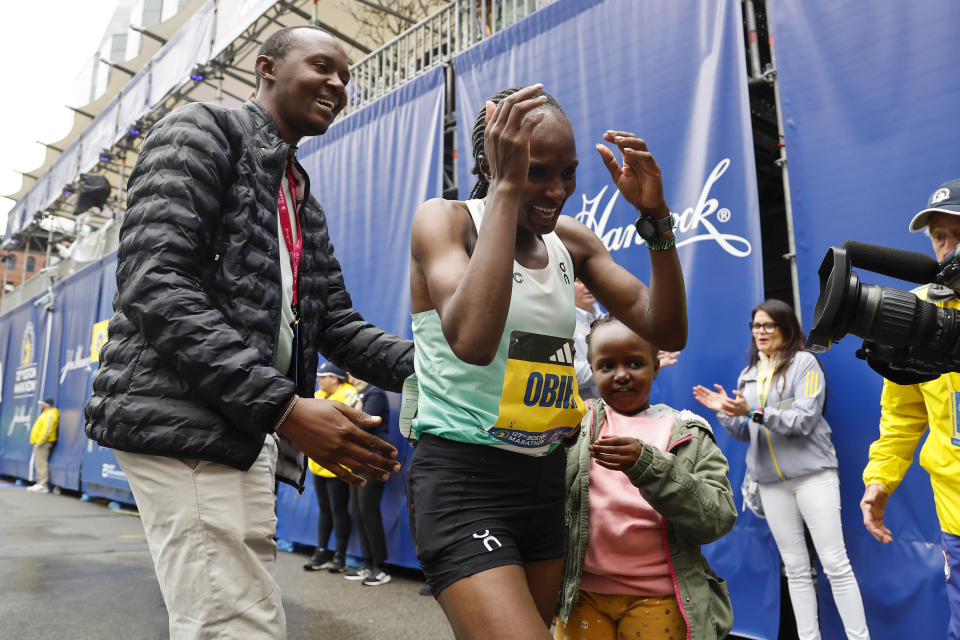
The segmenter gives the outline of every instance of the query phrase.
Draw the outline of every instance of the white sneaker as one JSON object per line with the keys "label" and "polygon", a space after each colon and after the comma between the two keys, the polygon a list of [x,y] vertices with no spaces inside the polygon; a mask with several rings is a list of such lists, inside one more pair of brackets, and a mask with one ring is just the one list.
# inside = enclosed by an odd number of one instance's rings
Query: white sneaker
{"label": "white sneaker", "polygon": [[27,488],[27,491],[38,493],[42,493],[44,494],[49,493],[49,489],[41,484],[35,484]]}
{"label": "white sneaker", "polygon": [[355,581],[365,581],[371,574],[370,569],[365,567],[357,567],[359,568],[349,569],[344,573],[344,579]]}
{"label": "white sneaker", "polygon": [[390,582],[391,578],[390,574],[381,569],[375,573],[371,572],[362,582],[363,585],[372,586],[378,586]]}

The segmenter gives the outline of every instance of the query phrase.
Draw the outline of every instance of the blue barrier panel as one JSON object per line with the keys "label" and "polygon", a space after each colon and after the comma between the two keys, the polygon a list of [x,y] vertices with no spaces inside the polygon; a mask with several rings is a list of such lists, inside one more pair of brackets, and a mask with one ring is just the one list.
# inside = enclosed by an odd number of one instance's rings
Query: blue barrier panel
{"label": "blue barrier panel", "polygon": [[18,307],[8,314],[10,325],[10,333],[3,382],[3,402],[0,420],[0,473],[26,479],[35,477],[32,465],[32,447],[29,443],[29,434],[33,423],[39,414],[38,402],[43,396],[46,367],[49,361],[49,344],[53,326],[51,313],[33,305],[39,297]]}
{"label": "blue barrier panel", "polygon": [[[4,396],[3,394],[6,389],[4,381],[6,380],[5,373],[6,372],[8,347],[9,343],[11,318],[10,313],[0,316],[0,416],[3,416]],[[5,436],[6,427],[0,422],[0,444]],[[12,396],[10,401],[12,402]]]}
{"label": "blue barrier panel", "polygon": [[[960,4],[953,2],[884,4],[882,11],[846,3],[787,0],[768,4],[776,50],[795,225],[804,325],[809,329],[819,289],[817,270],[828,247],[850,239],[932,254],[929,238],[907,231],[907,224],[941,182],[960,177],[960,127],[960,83],[956,82],[956,24],[960,23]],[[860,586],[873,639],[946,637],[947,613],[939,529],[927,474],[915,464],[888,503],[885,520],[895,541],[884,547],[865,531],[858,504],[864,490],[860,475],[867,461],[869,444],[878,436],[880,377],[853,355],[861,340],[850,336],[821,358],[830,384],[827,414],[839,458],[845,539]],[[842,633],[829,588],[820,589],[824,637],[839,637]],[[910,290],[912,285],[857,269],[863,282]]]}
{"label": "blue barrier panel", "polygon": [[[330,233],[354,306],[367,319],[399,335],[410,336],[409,259],[409,233],[414,210],[425,200],[442,195],[442,135],[444,79],[443,68],[435,68],[332,126],[325,135],[308,140],[300,149],[299,159],[311,178],[311,189],[325,207]],[[390,563],[412,567],[417,565],[409,535],[403,479],[394,475],[386,485],[381,509],[388,539]],[[283,487],[278,498],[278,536],[312,545],[316,544],[316,505],[311,486],[301,497]],[[393,424],[390,437],[399,450],[406,446]]]}
{"label": "blue barrier panel", "polygon": [[83,407],[91,392],[92,367],[90,357],[92,343],[92,326],[96,320],[101,282],[101,262],[95,262],[54,286],[54,333],[60,333],[58,379],[57,406],[60,412],[58,441],[51,458],[51,482],[58,486],[75,490],[79,490],[83,454],[87,439],[84,433]]}
{"label": "blue barrier panel", "polygon": [[[81,483],[83,492],[91,496],[106,498],[133,505],[134,499],[125,475],[116,460],[112,450],[88,439],[84,450],[81,474]],[[112,253],[102,260],[100,294],[96,317],[92,332],[91,363],[96,367],[99,362],[98,354],[99,348],[106,340],[107,323],[113,314],[112,302],[116,289],[116,253]]]}
{"label": "blue barrier panel", "polygon": [[[745,67],[741,3],[730,0],[707,3],[690,0],[667,3],[637,2],[633,0],[560,0],[482,42],[455,58],[459,161],[458,182],[461,197],[467,197],[474,183],[471,135],[474,119],[487,98],[502,88],[539,82],[559,101],[573,125],[579,154],[576,191],[564,209],[596,232],[618,263],[648,282],[650,261],[632,226],[638,213],[620,197],[594,148],[608,129],[633,131],[645,139],[663,171],[666,200],[677,217],[677,247],[686,280],[690,339],[679,363],[659,374],[652,399],[705,414],[705,410],[691,398],[694,384],[734,386],[750,337],[746,327],[750,310],[762,299],[759,212]],[[715,570],[728,580],[734,606],[735,632],[758,637],[775,637],[779,607],[778,557],[767,527],[751,515],[740,518],[733,533],[705,550]],[[731,484],[738,488],[744,472],[744,450],[714,422],[717,439],[729,459]]]}

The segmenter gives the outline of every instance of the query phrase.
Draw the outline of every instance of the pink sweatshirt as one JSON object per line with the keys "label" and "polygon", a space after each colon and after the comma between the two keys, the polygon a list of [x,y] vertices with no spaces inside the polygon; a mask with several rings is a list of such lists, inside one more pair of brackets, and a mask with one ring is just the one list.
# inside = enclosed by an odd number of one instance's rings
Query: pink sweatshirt
{"label": "pink sweatshirt", "polygon": [[[651,596],[673,596],[674,590],[667,555],[662,536],[663,519],[643,497],[624,472],[604,468],[591,458],[589,495],[590,507],[589,537],[580,588],[587,591],[604,594]],[[600,430],[600,436],[623,436],[636,438],[663,451],[668,446],[674,424],[672,415],[655,418],[646,417],[643,413],[632,416],[619,414],[607,405],[606,419]]]}

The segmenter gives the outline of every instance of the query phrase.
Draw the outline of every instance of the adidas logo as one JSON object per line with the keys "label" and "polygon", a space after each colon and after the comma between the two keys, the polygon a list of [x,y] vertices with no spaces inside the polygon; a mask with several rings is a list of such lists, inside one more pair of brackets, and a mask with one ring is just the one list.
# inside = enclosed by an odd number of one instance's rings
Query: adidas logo
{"label": "adidas logo", "polygon": [[549,357],[549,361],[560,364],[573,365],[574,361],[573,357],[573,353],[569,343],[565,343],[563,347],[557,350],[554,354]]}

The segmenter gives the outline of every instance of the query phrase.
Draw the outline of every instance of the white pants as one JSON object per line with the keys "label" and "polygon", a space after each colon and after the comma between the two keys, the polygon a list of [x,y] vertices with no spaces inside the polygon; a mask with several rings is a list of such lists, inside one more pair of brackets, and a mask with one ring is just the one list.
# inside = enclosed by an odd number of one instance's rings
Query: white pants
{"label": "white pants", "polygon": [[274,474],[277,457],[276,436],[267,436],[261,454],[246,473],[219,463],[179,458],[172,458],[115,451],[116,458],[127,476],[139,510],[162,593],[168,611],[170,636],[172,640],[226,638],[284,639],[287,635],[279,587],[273,576],[277,552],[274,538],[276,527]]}
{"label": "white pants", "polygon": [[806,523],[825,573],[830,582],[835,602],[848,638],[860,640],[869,638],[860,591],[847,556],[841,527],[839,482],[836,470],[825,470],[783,482],[759,485],[759,493],[767,521],[784,563],[794,613],[800,640],[819,640],[820,636],[816,597],[803,527]]}

